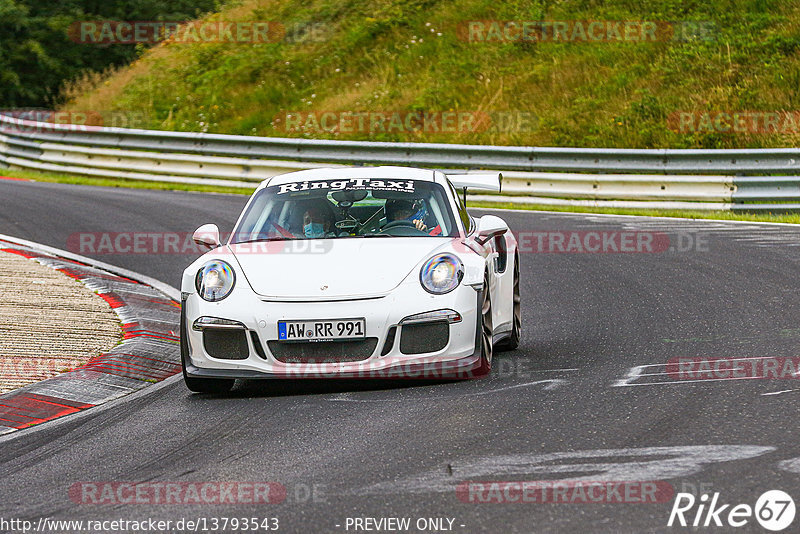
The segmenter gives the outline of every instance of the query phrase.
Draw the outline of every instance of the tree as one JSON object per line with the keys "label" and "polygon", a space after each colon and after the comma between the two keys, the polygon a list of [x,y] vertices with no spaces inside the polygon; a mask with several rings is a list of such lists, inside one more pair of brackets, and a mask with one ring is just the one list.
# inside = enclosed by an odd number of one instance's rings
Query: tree
{"label": "tree", "polygon": [[54,2],[39,0],[0,0],[0,108],[45,107],[53,105],[58,97],[58,91],[65,82],[76,78],[86,71],[100,71],[112,66],[124,65],[137,57],[136,45],[118,44],[101,46],[70,40],[70,28],[75,22],[100,20],[135,21],[185,21],[194,19],[203,13],[219,9],[219,0],[61,0]]}

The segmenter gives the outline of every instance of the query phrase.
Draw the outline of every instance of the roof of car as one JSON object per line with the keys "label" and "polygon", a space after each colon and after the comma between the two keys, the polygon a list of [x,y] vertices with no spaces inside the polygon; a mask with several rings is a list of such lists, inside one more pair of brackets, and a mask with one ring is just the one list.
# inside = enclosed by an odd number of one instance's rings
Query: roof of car
{"label": "roof of car", "polygon": [[408,167],[390,166],[380,166],[378,167],[349,167],[321,168],[292,172],[272,177],[262,182],[261,187],[278,185],[288,183],[303,181],[358,178],[395,179],[404,179],[430,181],[434,181],[435,172],[431,170]]}

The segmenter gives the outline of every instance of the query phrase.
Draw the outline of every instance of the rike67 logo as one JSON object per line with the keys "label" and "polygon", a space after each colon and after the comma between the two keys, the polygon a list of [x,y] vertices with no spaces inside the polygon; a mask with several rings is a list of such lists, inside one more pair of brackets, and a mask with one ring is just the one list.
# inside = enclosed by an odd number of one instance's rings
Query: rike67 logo
{"label": "rike67 logo", "polygon": [[756,521],[765,529],[772,531],[782,531],[791,525],[795,517],[795,504],[791,496],[780,490],[771,490],[762,494],[757,500],[754,507],[747,504],[721,504],[720,499],[720,493],[716,491],[710,499],[708,494],[702,494],[698,500],[692,493],[678,493],[674,502],[667,525],[699,527],[718,527],[727,526],[736,528],[745,526],[755,517]]}

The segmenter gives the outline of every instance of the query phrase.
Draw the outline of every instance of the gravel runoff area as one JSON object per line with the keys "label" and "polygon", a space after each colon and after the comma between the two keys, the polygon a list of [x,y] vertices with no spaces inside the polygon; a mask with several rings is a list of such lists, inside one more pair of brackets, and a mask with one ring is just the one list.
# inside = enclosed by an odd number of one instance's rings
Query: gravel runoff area
{"label": "gravel runoff area", "polygon": [[78,367],[103,352],[110,350],[122,340],[123,334],[121,321],[106,301],[79,281],[34,260],[0,250],[0,347],[0,393],[4,393]]}

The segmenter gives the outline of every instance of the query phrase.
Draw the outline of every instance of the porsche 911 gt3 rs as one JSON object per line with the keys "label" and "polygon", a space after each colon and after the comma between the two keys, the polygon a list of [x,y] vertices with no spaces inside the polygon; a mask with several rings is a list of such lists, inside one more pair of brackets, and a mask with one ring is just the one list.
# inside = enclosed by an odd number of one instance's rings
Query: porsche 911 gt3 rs
{"label": "porsche 911 gt3 rs", "polygon": [[521,332],[519,258],[516,241],[504,220],[489,214],[476,219],[468,213],[458,192],[467,188],[500,191],[501,174],[447,175],[439,171],[397,167],[317,169],[290,173],[266,179],[252,195],[224,245],[216,225],[202,225],[194,234],[195,241],[211,249],[185,269],[182,279],[181,350],[184,378],[189,389],[198,392],[230,391],[236,379],[279,378],[464,378],[482,376],[490,372],[493,349],[516,349]]}

